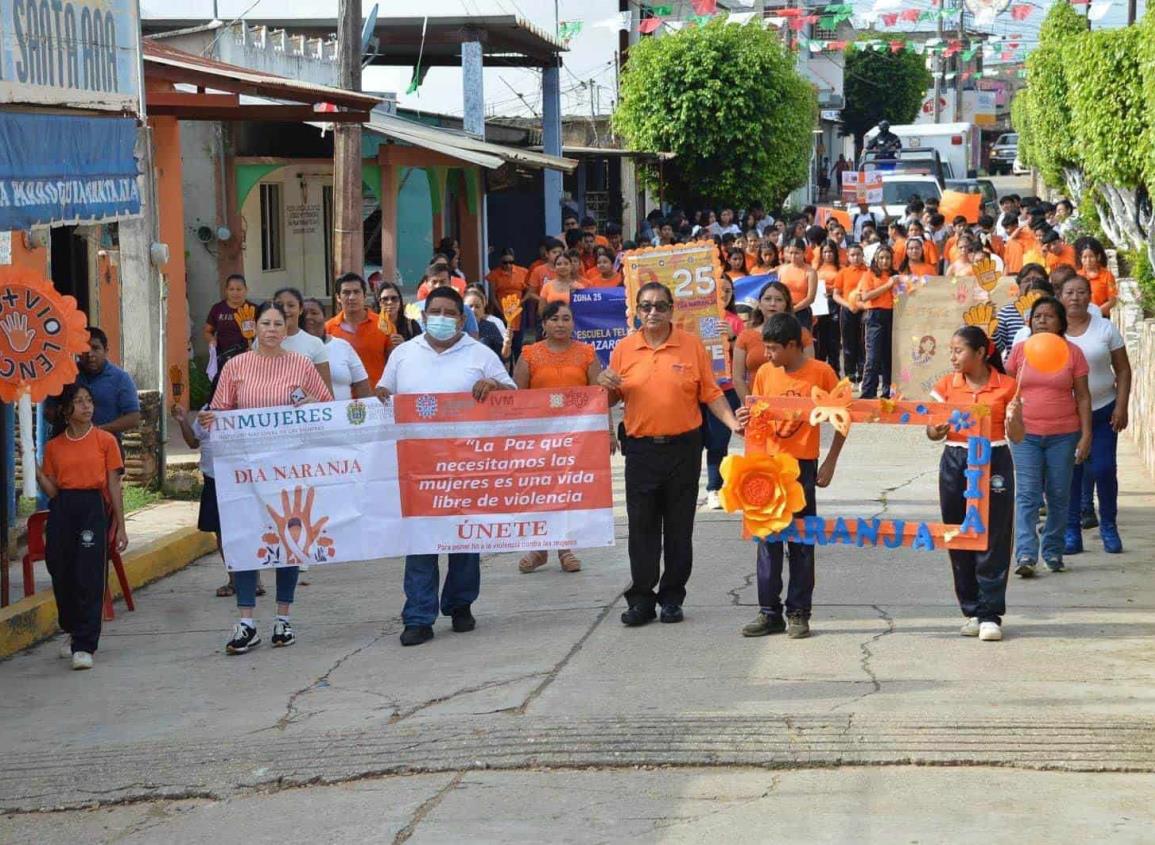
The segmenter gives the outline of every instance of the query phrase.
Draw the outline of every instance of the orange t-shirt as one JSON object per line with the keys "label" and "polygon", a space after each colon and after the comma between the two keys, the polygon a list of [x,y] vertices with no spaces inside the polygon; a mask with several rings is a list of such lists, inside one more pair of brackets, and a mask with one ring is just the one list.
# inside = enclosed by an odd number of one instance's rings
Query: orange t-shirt
{"label": "orange t-shirt", "polygon": [[[440,287],[444,285],[434,283],[432,279],[422,282],[417,291],[416,298],[418,302],[424,301],[435,287]],[[467,287],[465,280],[456,276],[451,276],[449,285],[464,297]]]}
{"label": "orange t-shirt", "polygon": [[[827,363],[807,358],[798,369],[790,373],[783,368],[771,365],[761,368],[752,388],[751,395],[758,397],[810,397],[812,388],[816,386],[827,391],[833,390],[839,378]],[[819,427],[802,420],[781,420],[775,422],[772,437],[782,450],[800,460],[813,460],[819,458],[820,444]]]}
{"label": "orange t-shirt", "polygon": [[[930,395],[937,401],[948,403],[987,405],[991,410],[991,442],[1006,441],[1005,425],[1006,407],[1016,393],[1017,383],[1015,378],[991,369],[988,381],[978,392],[972,390],[961,373],[949,374],[938,380]],[[952,426],[946,438],[950,442],[965,443],[971,435],[977,435],[977,424],[969,430],[956,431]]]}
{"label": "orange t-shirt", "polygon": [[866,266],[856,267],[847,265],[840,270],[835,280],[835,288],[843,300],[847,302],[853,302],[852,295],[857,292],[859,283],[864,275],[870,271]]}
{"label": "orange t-shirt", "polygon": [[893,256],[893,266],[900,266],[905,258],[906,250],[906,238],[898,237],[892,246]]}
{"label": "orange t-shirt", "polygon": [[560,301],[569,304],[571,290],[582,290],[586,286],[578,281],[571,284],[568,290],[561,290],[552,278],[544,283],[540,291],[540,298],[547,303],[556,301]]}
{"label": "orange t-shirt", "polygon": [[724,395],[716,382],[710,357],[697,336],[674,327],[668,339],[655,349],[647,344],[644,331],[635,332],[619,341],[611,354],[609,368],[619,374],[622,380],[621,392],[626,402],[624,421],[627,433],[633,437],[680,435],[699,427],[702,423],[700,404],[707,404]]}
{"label": "orange t-shirt", "polygon": [[325,327],[328,335],[342,339],[352,345],[368,374],[371,385],[375,385],[383,373],[391,345],[391,338],[379,329],[377,316],[368,311],[365,319],[351,333],[341,327],[345,320],[344,312],[340,311],[326,322]]}
{"label": "orange t-shirt", "polygon": [[1066,264],[1074,269],[1078,268],[1074,247],[1069,244],[1064,244],[1058,256],[1048,251],[1045,254],[1046,267],[1048,271],[1052,271],[1058,266]]}
{"label": "orange t-shirt", "polygon": [[930,263],[924,262],[910,262],[908,269],[908,273],[917,276],[932,276],[937,275],[937,267]]}
{"label": "orange t-shirt", "polygon": [[[881,279],[869,270],[860,280],[858,290],[861,295],[879,288],[889,280],[893,274],[885,271]],[[867,310],[893,310],[894,296],[893,287],[885,293],[869,301],[862,300],[862,307]]]}
{"label": "orange t-shirt", "polygon": [[108,432],[93,426],[84,436],[76,440],[63,433],[49,440],[44,447],[43,472],[56,482],[58,488],[68,490],[103,490],[107,487],[108,473],[124,467],[120,449],[115,437]]}
{"label": "orange t-shirt", "polygon": [[1111,299],[1118,297],[1117,282],[1112,273],[1106,268],[1100,268],[1094,276],[1083,270],[1082,274],[1091,284],[1091,299],[1094,304],[1101,306],[1105,304]]}
{"label": "orange t-shirt", "polygon": [[832,264],[822,264],[816,271],[819,279],[825,283],[826,290],[828,294],[832,291],[835,282],[840,269]]}
{"label": "orange t-shirt", "polygon": [[792,264],[780,266],[778,273],[779,279],[790,290],[792,306],[797,309],[799,303],[806,298],[809,292],[808,272],[809,268],[796,266]]}
{"label": "orange t-shirt", "polygon": [[939,259],[938,249],[936,244],[929,237],[922,240],[923,248],[924,262],[931,265],[937,266]]}
{"label": "orange t-shirt", "polygon": [[[742,349],[745,353],[746,380],[748,388],[753,385],[756,374],[767,361],[764,342],[762,338],[762,325],[742,330],[735,342],[736,347]],[[813,336],[807,328],[803,327],[802,332],[802,343],[803,349],[813,343]]]}
{"label": "orange t-shirt", "polygon": [[550,266],[544,262],[541,262],[532,267],[529,271],[527,278],[527,288],[533,291],[534,293],[539,294],[547,277],[551,270]]}
{"label": "orange t-shirt", "polygon": [[583,276],[584,287],[591,288],[605,288],[622,286],[623,282],[622,276],[620,272],[614,274],[608,279],[604,278],[596,268]]}
{"label": "orange t-shirt", "polygon": [[567,349],[559,353],[550,349],[545,340],[525,347],[522,352],[522,357],[528,364],[530,379],[528,388],[557,388],[585,386],[589,384],[588,377],[589,366],[597,357],[592,345],[575,341],[571,343]]}

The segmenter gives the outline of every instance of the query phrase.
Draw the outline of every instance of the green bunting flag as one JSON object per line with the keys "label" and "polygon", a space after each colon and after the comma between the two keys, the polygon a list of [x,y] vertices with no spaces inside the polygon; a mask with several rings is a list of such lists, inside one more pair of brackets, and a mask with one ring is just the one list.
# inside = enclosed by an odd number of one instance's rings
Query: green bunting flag
{"label": "green bunting flag", "polygon": [[558,38],[563,41],[569,40],[578,35],[582,31],[583,21],[561,21],[559,27]]}

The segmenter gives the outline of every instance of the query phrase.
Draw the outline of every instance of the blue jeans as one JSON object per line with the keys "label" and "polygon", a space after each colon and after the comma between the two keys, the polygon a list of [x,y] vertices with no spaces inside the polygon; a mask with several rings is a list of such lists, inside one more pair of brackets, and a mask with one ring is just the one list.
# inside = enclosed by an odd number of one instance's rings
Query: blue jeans
{"label": "blue jeans", "polygon": [[1010,445],[1016,474],[1016,561],[1037,562],[1040,550],[1040,540],[1037,528],[1038,515],[1045,496],[1047,504],[1047,515],[1042,534],[1042,557],[1045,562],[1062,561],[1072,473],[1075,467],[1074,454],[1080,432],[1058,435],[1026,435],[1021,443]]}
{"label": "blue jeans", "polygon": [[[723,485],[723,481],[720,471],[720,464],[727,455],[732,433],[728,426],[712,414],[706,406],[702,404],[701,411],[703,418],[702,435],[706,453],[707,474],[708,478],[707,491],[720,491]],[[736,410],[740,405],[740,401],[735,390],[731,387],[723,392],[732,410]]]}
{"label": "blue jeans", "polygon": [[1116,404],[1112,402],[1102,408],[1092,412],[1092,444],[1088,461],[1074,468],[1068,511],[1068,529],[1081,532],[1081,509],[1084,475],[1088,473],[1093,484],[1098,489],[1100,509],[1099,520],[1102,526],[1115,527],[1117,523],[1118,502],[1118,488],[1116,455],[1118,435],[1112,430],[1110,421]]}
{"label": "blue jeans", "polygon": [[893,312],[889,309],[876,308],[866,311],[864,316],[865,334],[865,365],[861,395],[861,399],[876,399],[880,391],[883,397],[889,397],[892,380],[892,340]]}
{"label": "blue jeans", "polygon": [[[405,626],[432,626],[438,617],[438,594],[439,578],[438,555],[434,554],[408,555],[405,560],[404,581],[405,602],[402,613],[402,620]],[[480,555],[475,553],[454,553],[448,555],[448,570],[440,601],[440,612],[448,616],[456,609],[468,609],[477,598],[480,590]]]}
{"label": "blue jeans", "polygon": [[[254,608],[256,604],[256,587],[259,575],[259,570],[246,570],[234,572],[234,582],[236,593],[237,608]],[[294,600],[295,590],[298,578],[299,568],[294,566],[276,568],[276,600],[278,604],[292,604]]]}

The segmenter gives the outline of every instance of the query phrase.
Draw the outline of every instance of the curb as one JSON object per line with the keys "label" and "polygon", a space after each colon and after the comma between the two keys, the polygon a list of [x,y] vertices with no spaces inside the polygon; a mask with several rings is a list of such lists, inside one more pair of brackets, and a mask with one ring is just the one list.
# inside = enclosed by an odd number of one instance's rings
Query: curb
{"label": "curb", "polygon": [[[174,532],[166,539],[154,542],[136,551],[130,551],[123,556],[124,568],[131,588],[135,590],[184,568],[200,557],[214,552],[216,548],[213,536],[191,527]],[[51,590],[45,589],[0,610],[0,661],[53,635],[58,631],[55,599]],[[110,571],[110,583],[114,599],[122,597],[119,582]]]}

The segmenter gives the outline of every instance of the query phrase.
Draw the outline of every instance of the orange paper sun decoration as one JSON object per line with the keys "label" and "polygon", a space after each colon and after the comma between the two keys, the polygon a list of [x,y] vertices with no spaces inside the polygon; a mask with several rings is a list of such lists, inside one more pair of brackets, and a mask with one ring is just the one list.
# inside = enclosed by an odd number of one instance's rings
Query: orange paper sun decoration
{"label": "orange paper sun decoration", "polygon": [[87,351],[89,342],[86,314],[78,310],[74,297],[60,294],[48,279],[35,272],[14,267],[0,268],[0,401],[13,402],[27,390],[35,403],[58,394],[77,377],[76,355]]}
{"label": "orange paper sun decoration", "polygon": [[797,459],[785,452],[771,451],[750,455],[730,455],[723,459],[720,469],[725,482],[719,496],[723,507],[727,512],[742,512],[744,529],[752,536],[762,538],[779,532],[788,526],[793,519],[793,514],[804,508],[806,500],[804,488],[799,481],[800,469]]}

